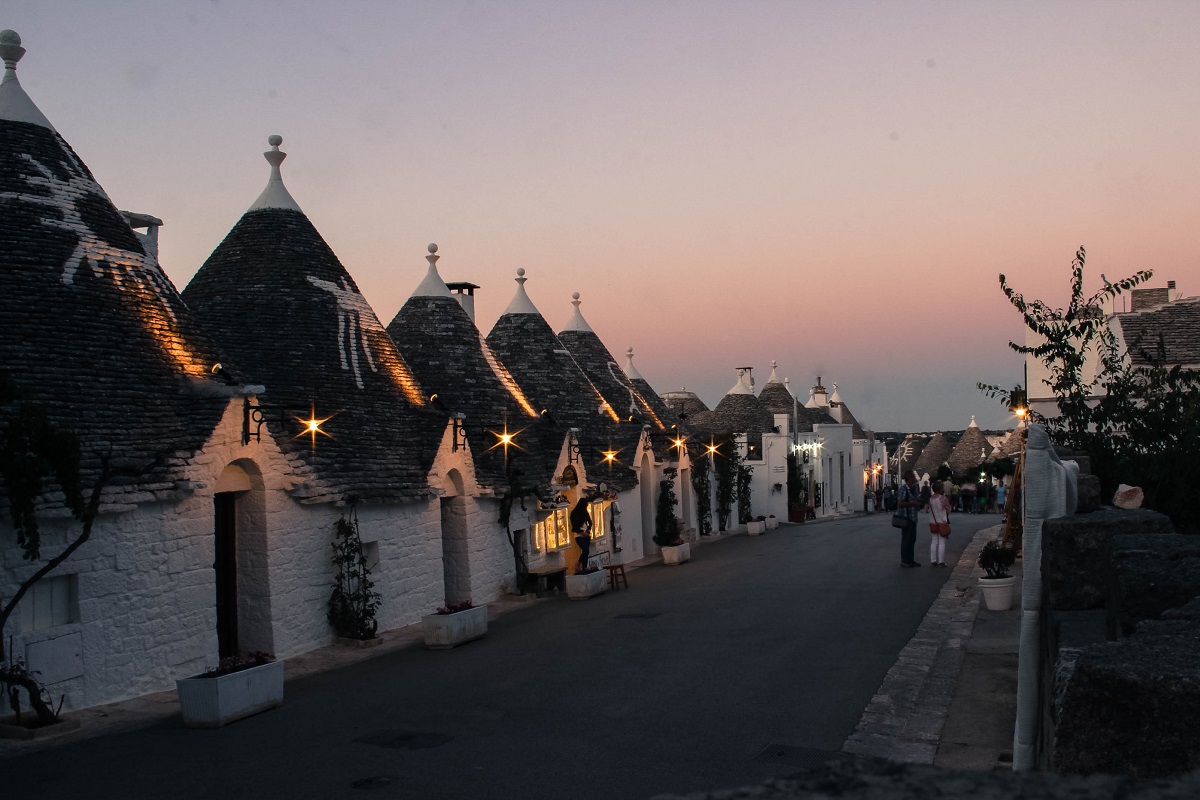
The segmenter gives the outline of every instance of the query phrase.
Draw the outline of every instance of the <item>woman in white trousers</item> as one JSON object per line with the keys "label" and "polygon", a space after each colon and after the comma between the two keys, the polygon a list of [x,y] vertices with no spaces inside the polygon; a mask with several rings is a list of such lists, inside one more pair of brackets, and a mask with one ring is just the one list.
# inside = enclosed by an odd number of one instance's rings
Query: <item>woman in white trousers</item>
{"label": "woman in white trousers", "polygon": [[946,538],[934,529],[942,524],[949,525],[950,504],[945,495],[943,483],[934,481],[933,492],[930,499],[929,508],[931,516],[931,523],[930,562],[932,567],[946,567],[945,555]]}

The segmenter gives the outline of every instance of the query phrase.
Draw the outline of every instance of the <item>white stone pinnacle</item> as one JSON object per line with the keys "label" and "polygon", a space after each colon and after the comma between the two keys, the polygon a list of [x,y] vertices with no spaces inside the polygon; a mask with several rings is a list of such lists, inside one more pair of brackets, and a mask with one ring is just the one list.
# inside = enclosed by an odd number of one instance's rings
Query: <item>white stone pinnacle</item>
{"label": "white stone pinnacle", "polygon": [[627,350],[627,360],[623,370],[626,376],[631,380],[644,380],[634,365],[633,361],[634,351],[633,347],[629,347]]}
{"label": "white stone pinnacle", "polygon": [[411,296],[415,297],[443,296],[452,299],[452,294],[438,272],[436,265],[440,257],[437,254],[438,247],[436,243],[430,243],[427,248],[428,253],[425,257],[428,263],[427,273]]}
{"label": "white stone pinnacle", "polygon": [[283,184],[280,167],[287,155],[278,148],[283,142],[282,136],[275,134],[268,137],[268,143],[272,149],[263,153],[264,157],[271,166],[271,171],[267,186],[253,204],[249,207],[248,211],[275,208],[295,210],[302,213],[300,208]]}
{"label": "white stone pinnacle", "polygon": [[524,268],[518,268],[515,280],[519,286],[513,299],[503,314],[538,314],[540,313],[534,305],[526,292],[524,285],[527,280]]}
{"label": "white stone pinnacle", "polygon": [[0,119],[34,124],[53,130],[54,128],[21,87],[16,75],[16,66],[27,51],[21,45],[21,37],[14,31],[6,29],[0,32],[0,58],[4,60],[5,70],[3,78],[0,82]]}
{"label": "white stone pinnacle", "polygon": [[581,314],[580,307],[581,301],[579,292],[572,293],[572,302],[574,310],[572,315],[563,331],[579,331],[592,332],[593,330]]}

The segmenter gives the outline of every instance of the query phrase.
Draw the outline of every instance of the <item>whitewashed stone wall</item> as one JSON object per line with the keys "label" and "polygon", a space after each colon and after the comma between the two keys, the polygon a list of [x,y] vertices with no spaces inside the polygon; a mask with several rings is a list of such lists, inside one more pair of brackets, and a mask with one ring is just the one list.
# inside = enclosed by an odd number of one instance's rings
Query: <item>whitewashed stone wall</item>
{"label": "whitewashed stone wall", "polygon": [[[287,460],[265,432],[260,442],[241,445],[242,399],[235,397],[207,444],[186,464],[186,489],[129,496],[117,490],[94,526],[91,539],[52,575],[76,575],[78,620],[34,631],[26,597],[9,627],[14,654],[28,658],[30,668],[40,670],[53,696],[66,695],[66,708],[84,707],[173,688],[175,679],[200,672],[218,662],[215,598],[214,492],[223,469],[234,463],[250,476],[254,489],[239,498],[239,563],[239,579],[246,568],[254,579],[239,587],[240,594],[254,598],[239,609],[241,639],[284,658],[328,644],[333,636],[325,614],[334,575],[330,548],[337,519],[346,510],[327,504],[301,504],[300,498],[324,491],[303,473],[303,464]],[[381,630],[409,625],[443,602],[439,500],[358,508],[362,540],[378,543],[379,561],[373,576],[383,601],[378,615]],[[8,598],[39,565],[23,561],[10,526],[0,522],[0,595]],[[56,554],[79,529],[78,524],[59,516],[42,520],[43,555]],[[255,550],[243,552],[242,539],[253,539]]]}

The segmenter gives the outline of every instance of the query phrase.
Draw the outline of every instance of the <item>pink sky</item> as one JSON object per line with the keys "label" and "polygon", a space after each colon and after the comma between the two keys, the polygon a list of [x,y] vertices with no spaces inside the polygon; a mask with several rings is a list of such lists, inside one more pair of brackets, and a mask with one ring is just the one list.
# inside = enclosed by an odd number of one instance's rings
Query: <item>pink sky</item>
{"label": "pink sky", "polygon": [[569,318],[571,291],[581,292],[584,314],[618,359],[633,345],[639,370],[660,392],[687,386],[712,407],[735,381],[734,366],[753,365],[761,387],[773,358],[804,394],[818,375],[840,391],[864,425],[881,430],[962,429],[974,413],[983,426],[1005,426],[1008,414],[974,389],[976,380],[1011,385],[1021,378],[1021,360],[1005,346],[1023,330],[996,285],[1000,271],[1030,297],[1066,302],[1071,255],[1083,243],[1089,251],[1090,285],[1152,267],[1156,286],[1175,279],[1184,295],[1200,294],[1196,187],[1200,172],[1200,4],[1189,3],[425,2],[413,3],[57,2],[9,0],[0,25],[20,32],[28,52],[17,72],[28,93],[88,164],[119,207],[162,217],[162,264],[181,289],[266,184],[266,135],[284,135],[284,181],[386,324],[423,277],[425,244],[439,243],[443,278],[479,283],[478,322],[485,333],[513,296],[515,268],[527,268],[529,295],[556,330]]}

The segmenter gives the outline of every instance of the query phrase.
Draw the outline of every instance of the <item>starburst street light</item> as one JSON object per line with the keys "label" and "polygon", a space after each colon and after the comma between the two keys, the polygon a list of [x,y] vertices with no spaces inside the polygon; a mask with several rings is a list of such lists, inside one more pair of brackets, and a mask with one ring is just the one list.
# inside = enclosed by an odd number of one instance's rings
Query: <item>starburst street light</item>
{"label": "starburst street light", "polygon": [[310,406],[310,413],[309,418],[305,419],[293,414],[294,418],[302,424],[303,428],[300,433],[296,434],[293,438],[297,438],[307,435],[310,437],[310,447],[315,451],[315,444],[317,433],[333,439],[332,435],[322,429],[322,425],[334,416],[334,414],[324,418],[317,418],[315,414],[315,405]]}
{"label": "starburst street light", "polygon": [[704,454],[711,456],[719,454],[719,446],[716,445],[710,437],[710,443],[706,447],[706,453]]}
{"label": "starburst street light", "polygon": [[489,451],[498,447],[503,448],[504,458],[507,463],[508,453],[510,447],[521,449],[515,441],[516,436],[522,432],[521,430],[515,431],[510,431],[507,426],[507,420],[505,420],[503,428],[501,432],[493,431],[489,431],[496,439],[492,446],[488,448]]}

